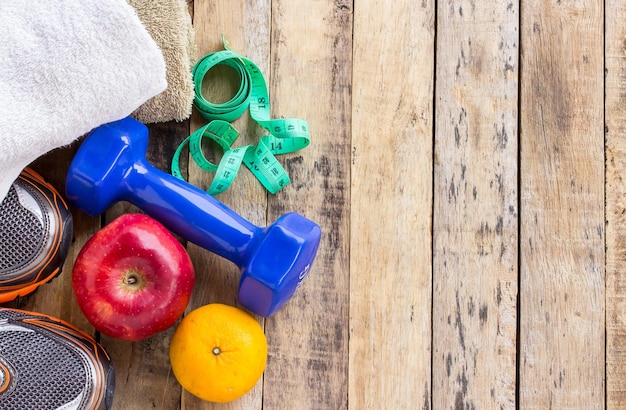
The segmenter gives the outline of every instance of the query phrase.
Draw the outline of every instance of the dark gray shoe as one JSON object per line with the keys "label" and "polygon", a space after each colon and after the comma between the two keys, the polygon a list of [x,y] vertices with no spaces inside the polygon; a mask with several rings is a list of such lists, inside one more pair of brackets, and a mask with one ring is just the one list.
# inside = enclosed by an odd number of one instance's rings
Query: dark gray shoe
{"label": "dark gray shoe", "polygon": [[106,351],[90,336],[66,322],[41,314],[6,308],[0,308],[0,409],[7,410],[38,409],[44,410],[61,409],[65,410],[108,409],[112,407],[115,380],[113,365]]}
{"label": "dark gray shoe", "polygon": [[38,174],[27,167],[12,185],[7,195],[0,204],[0,303],[4,303],[33,292],[38,286],[49,281],[60,273],[71,244],[73,223],[71,214],[61,195]]}

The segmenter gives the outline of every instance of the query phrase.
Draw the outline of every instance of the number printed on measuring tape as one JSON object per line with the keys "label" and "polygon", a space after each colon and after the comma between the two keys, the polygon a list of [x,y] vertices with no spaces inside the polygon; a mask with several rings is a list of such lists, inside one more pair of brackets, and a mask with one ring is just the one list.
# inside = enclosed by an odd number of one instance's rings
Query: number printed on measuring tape
{"label": "number printed on measuring tape", "polygon": [[[270,119],[270,104],[266,81],[258,67],[251,61],[230,50],[224,42],[225,50],[208,54],[197,61],[192,70],[195,91],[194,106],[209,123],[197,130],[180,144],[173,157],[171,167],[171,174],[183,180],[179,162],[181,153],[187,144],[192,159],[203,170],[216,173],[210,186],[206,191],[213,195],[223,192],[231,185],[242,163],[250,170],[267,190],[274,194],[291,182],[288,175],[274,155],[291,153],[307,147],[310,143],[309,123],[301,119],[293,118]],[[220,65],[228,66],[236,72],[240,79],[240,86],[234,96],[227,102],[218,104],[209,102],[202,94],[202,84],[205,76],[212,68]],[[248,109],[250,116],[270,134],[261,137],[257,146],[231,147],[240,133],[229,123],[240,117]],[[219,164],[213,164],[203,154],[203,141],[208,138],[217,143],[224,152]]]}

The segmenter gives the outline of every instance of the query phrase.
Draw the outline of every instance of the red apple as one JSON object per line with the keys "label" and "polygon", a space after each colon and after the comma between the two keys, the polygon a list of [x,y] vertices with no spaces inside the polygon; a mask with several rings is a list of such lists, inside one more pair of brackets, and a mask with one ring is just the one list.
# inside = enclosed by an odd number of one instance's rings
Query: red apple
{"label": "red apple", "polygon": [[183,313],[188,303],[194,283],[194,271],[191,259],[183,246],[162,224],[147,215],[139,214],[123,214],[94,234],[79,252],[72,271],[72,286],[79,306],[85,316],[97,330],[112,337],[132,341],[142,340],[171,327]]}

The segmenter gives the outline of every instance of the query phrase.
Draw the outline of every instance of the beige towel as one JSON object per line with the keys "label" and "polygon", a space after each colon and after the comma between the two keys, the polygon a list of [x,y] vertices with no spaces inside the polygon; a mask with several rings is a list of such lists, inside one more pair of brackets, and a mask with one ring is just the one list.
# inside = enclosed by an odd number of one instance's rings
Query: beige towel
{"label": "beige towel", "polygon": [[166,71],[167,89],[146,102],[131,115],[142,123],[149,123],[166,122],[171,120],[182,121],[191,116],[194,93],[191,70],[196,60],[196,50],[195,35],[186,0],[126,0],[135,9],[139,18],[161,50],[166,64]]}

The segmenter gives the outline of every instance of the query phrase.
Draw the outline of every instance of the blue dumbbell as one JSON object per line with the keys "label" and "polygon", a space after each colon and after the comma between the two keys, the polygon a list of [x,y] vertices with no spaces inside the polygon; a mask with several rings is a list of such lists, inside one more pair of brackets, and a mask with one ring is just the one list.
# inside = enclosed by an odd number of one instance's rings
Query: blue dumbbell
{"label": "blue dumbbell", "polygon": [[257,227],[202,190],[154,167],[147,162],[145,155],[148,145],[148,128],[143,124],[127,116],[127,118],[98,127],[89,134],[79,148],[69,167],[66,180],[66,195],[70,203],[90,215],[97,216],[117,201],[127,201],[135,205],[178,235],[235,263],[242,270],[237,299],[247,309],[262,316],[270,316],[278,311],[293,295],[309,271],[316,255],[322,231],[316,223],[295,212],[285,214],[268,227]]}

